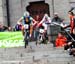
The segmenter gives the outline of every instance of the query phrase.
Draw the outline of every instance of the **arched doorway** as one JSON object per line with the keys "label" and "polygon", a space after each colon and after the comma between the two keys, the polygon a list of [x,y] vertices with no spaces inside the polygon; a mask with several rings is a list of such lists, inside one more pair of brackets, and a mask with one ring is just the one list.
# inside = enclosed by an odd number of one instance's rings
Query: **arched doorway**
{"label": "arched doorway", "polygon": [[45,13],[46,13],[50,15],[49,10],[49,5],[43,1],[39,1],[35,2],[30,2],[28,7],[27,5],[27,11],[29,11],[32,17],[36,20],[36,15],[39,15],[40,17],[39,22],[43,17]]}

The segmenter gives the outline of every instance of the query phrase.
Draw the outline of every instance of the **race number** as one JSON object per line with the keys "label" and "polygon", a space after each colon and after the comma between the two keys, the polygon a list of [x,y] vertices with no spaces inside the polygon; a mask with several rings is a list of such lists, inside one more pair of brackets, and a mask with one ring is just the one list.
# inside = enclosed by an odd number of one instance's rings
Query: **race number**
{"label": "race number", "polygon": [[29,25],[27,24],[25,24],[24,27],[25,29],[29,29]]}
{"label": "race number", "polygon": [[40,29],[39,31],[40,33],[44,33],[44,29]]}

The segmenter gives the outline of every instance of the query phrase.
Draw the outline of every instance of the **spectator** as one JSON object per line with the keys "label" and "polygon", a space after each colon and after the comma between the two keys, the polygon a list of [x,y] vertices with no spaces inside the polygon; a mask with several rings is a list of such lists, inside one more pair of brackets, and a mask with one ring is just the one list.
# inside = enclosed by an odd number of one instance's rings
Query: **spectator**
{"label": "spectator", "polygon": [[4,25],[0,24],[0,32],[3,32],[3,26]]}
{"label": "spectator", "polygon": [[0,33],[2,30],[2,25],[0,23]]}
{"label": "spectator", "polygon": [[8,27],[8,31],[12,31],[12,27]]}
{"label": "spectator", "polygon": [[20,31],[22,27],[21,23],[18,22],[15,27],[16,31]]}
{"label": "spectator", "polygon": [[75,29],[75,17],[73,12],[70,11],[68,12],[70,20],[70,24],[67,26],[63,28],[71,27],[70,33],[71,32],[72,34],[74,27]]}
{"label": "spectator", "polygon": [[72,37],[68,36],[67,41],[68,39],[67,43],[68,42],[64,47],[65,50],[71,50],[69,51],[71,56],[73,53],[75,56],[75,28],[74,28],[72,33],[70,34],[71,36]]}
{"label": "spectator", "polygon": [[54,13],[54,19],[53,17],[52,22],[54,22],[61,23],[62,21],[60,17],[59,18],[58,13]]}
{"label": "spectator", "polygon": [[36,15],[36,19],[35,17],[36,22],[34,22],[34,28],[33,26],[34,32],[34,41],[35,39],[36,41],[39,34],[38,29],[40,28],[36,26],[41,22],[39,21],[40,17],[39,15]]}
{"label": "spectator", "polygon": [[1,24],[0,25],[0,32],[2,32],[8,30],[8,27]]}
{"label": "spectator", "polygon": [[3,26],[3,31],[7,31],[8,29],[8,27],[7,26]]}
{"label": "spectator", "polygon": [[64,36],[63,32],[59,32],[58,35],[57,39],[56,37],[56,43],[55,41],[56,47],[61,47],[65,45],[67,40],[68,39]]}

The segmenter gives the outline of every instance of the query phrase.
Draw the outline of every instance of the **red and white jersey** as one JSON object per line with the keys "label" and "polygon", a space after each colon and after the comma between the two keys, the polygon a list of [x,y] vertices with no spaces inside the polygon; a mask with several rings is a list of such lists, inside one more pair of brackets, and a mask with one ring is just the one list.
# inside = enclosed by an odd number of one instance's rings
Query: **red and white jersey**
{"label": "red and white jersey", "polygon": [[46,13],[43,18],[38,25],[39,26],[43,23],[47,24],[51,23],[51,19]]}

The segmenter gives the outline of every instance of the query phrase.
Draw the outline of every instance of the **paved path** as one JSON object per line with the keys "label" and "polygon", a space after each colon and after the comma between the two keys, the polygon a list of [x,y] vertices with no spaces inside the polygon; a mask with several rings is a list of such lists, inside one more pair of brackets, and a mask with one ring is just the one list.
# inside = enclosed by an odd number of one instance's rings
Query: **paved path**
{"label": "paved path", "polygon": [[1,48],[0,51],[0,64],[75,64],[75,58],[72,56],[68,55],[68,52],[63,50],[63,48],[53,48],[52,44],[42,45],[44,44],[38,45],[37,46],[33,43],[31,43],[30,46],[28,46],[25,50],[24,47],[19,47],[15,48],[17,47],[13,48],[4,48],[6,49]]}

